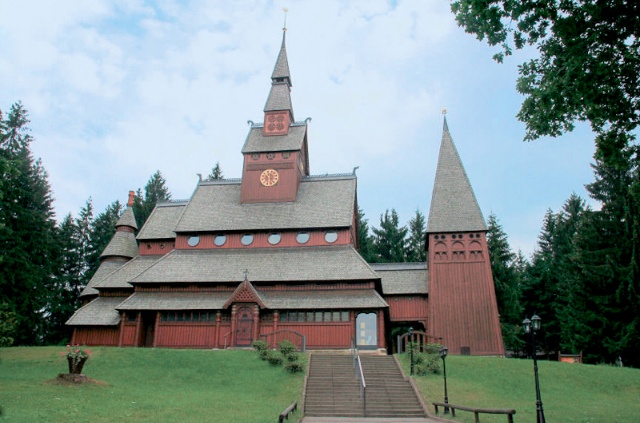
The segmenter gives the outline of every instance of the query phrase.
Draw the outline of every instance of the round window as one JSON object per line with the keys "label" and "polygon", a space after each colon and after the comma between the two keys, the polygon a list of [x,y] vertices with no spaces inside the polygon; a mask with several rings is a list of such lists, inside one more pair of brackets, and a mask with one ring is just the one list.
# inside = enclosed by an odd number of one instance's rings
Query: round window
{"label": "round window", "polygon": [[242,245],[248,246],[248,245],[252,244],[254,238],[253,235],[249,234],[246,234],[242,236],[241,241]]}
{"label": "round window", "polygon": [[302,232],[297,235],[296,239],[299,244],[305,244],[309,241],[310,237],[309,233],[305,232]]}
{"label": "round window", "polygon": [[268,242],[272,245],[276,245],[280,243],[281,239],[281,235],[278,233],[273,233],[275,234],[270,234],[268,238]]}
{"label": "round window", "polygon": [[325,241],[329,243],[333,243],[338,240],[338,236],[337,232],[333,231],[330,231],[325,233]]}
{"label": "round window", "polygon": [[190,247],[194,247],[198,245],[200,240],[199,236],[192,236],[188,238],[187,242]]}
{"label": "round window", "polygon": [[226,242],[226,236],[224,235],[217,235],[214,239],[214,244],[217,246],[223,246]]}

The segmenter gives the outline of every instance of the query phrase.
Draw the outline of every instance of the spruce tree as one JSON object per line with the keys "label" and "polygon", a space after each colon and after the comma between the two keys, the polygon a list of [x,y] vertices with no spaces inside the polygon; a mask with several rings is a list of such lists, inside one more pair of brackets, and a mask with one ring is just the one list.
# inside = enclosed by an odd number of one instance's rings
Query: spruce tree
{"label": "spruce tree", "polygon": [[422,262],[426,261],[426,220],[424,215],[417,209],[414,217],[409,222],[409,236],[407,242],[407,254],[406,252],[407,261],[412,262]]}
{"label": "spruce tree", "polygon": [[142,195],[142,191],[138,189],[134,199],[134,204],[133,208],[138,228],[142,228],[147,219],[148,218],[158,202],[166,201],[171,199],[170,191],[166,185],[166,181],[158,169],[149,179],[145,187],[144,196]]}
{"label": "spruce tree", "polygon": [[368,221],[365,217],[364,211],[359,207],[357,209],[356,225],[357,227],[357,238],[360,255],[369,263],[374,262],[375,258],[373,251],[372,237],[369,234],[369,228]]}
{"label": "spruce tree", "polygon": [[206,181],[208,181],[219,180],[224,179],[223,173],[220,165],[217,161],[215,165],[212,169],[211,173],[207,176]]}
{"label": "spruce tree", "polygon": [[56,242],[54,213],[53,213],[51,192],[46,173],[40,161],[33,158],[30,148],[32,137],[27,133],[28,115],[20,102],[12,106],[0,134],[0,154],[2,166],[2,174],[0,218],[0,261],[0,304],[5,303],[17,317],[15,344],[41,344],[44,339],[46,317],[43,313],[47,302],[47,293],[51,289],[52,277],[55,267]]}
{"label": "spruce tree", "polygon": [[87,254],[87,273],[85,278],[87,282],[91,279],[98,268],[100,264],[100,257],[102,253],[111,240],[116,230],[115,226],[122,212],[122,204],[117,200],[106,207],[104,211],[97,215],[90,225],[91,235],[91,241],[89,250]]}
{"label": "spruce tree", "polygon": [[380,228],[372,228],[373,236],[373,248],[376,262],[386,263],[401,262],[406,261],[406,238],[408,230],[405,226],[400,227],[398,215],[396,211],[392,208],[391,212],[385,211],[384,215],[380,215]]}

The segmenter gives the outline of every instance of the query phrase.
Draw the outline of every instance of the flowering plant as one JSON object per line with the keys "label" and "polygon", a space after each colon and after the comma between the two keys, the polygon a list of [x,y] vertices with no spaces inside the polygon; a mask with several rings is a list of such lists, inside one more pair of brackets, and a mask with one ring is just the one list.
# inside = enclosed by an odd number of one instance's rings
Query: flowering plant
{"label": "flowering plant", "polygon": [[66,352],[61,352],[61,355],[65,356],[69,359],[74,362],[78,362],[84,359],[84,360],[88,359],[92,352],[84,346],[74,345],[67,345],[67,349]]}

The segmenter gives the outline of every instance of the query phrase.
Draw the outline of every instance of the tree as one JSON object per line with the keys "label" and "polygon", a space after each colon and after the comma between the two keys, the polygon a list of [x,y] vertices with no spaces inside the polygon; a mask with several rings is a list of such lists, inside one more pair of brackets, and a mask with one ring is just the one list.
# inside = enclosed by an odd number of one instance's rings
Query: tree
{"label": "tree", "polygon": [[533,140],[545,135],[555,137],[573,129],[575,121],[589,121],[599,141],[620,147],[635,139],[633,132],[640,123],[640,16],[636,2],[628,1],[572,0],[555,1],[519,0],[456,0],[451,7],[458,24],[492,46],[500,45],[502,50],[493,57],[500,62],[514,50],[530,45],[537,47],[540,56],[520,65],[517,90],[525,96],[518,118],[527,125],[526,140]]}
{"label": "tree", "polygon": [[406,261],[406,255],[405,251],[406,243],[406,237],[408,230],[405,226],[399,227],[399,219],[396,211],[393,208],[389,214],[389,210],[385,211],[384,215],[380,215],[380,228],[372,228],[373,236],[373,249],[376,262],[386,263],[401,262]]}
{"label": "tree", "polygon": [[0,303],[0,347],[7,347],[12,345],[14,341],[14,338],[17,325],[17,316],[15,312],[14,313],[8,303]]}
{"label": "tree", "polygon": [[365,217],[364,211],[358,206],[357,213],[356,221],[357,231],[357,239],[360,255],[369,263],[373,263],[375,258],[373,251],[373,245],[371,236],[369,234],[369,230],[368,221]]}
{"label": "tree", "polygon": [[21,103],[16,103],[11,108],[0,133],[0,156],[2,160],[0,223],[0,268],[0,303],[8,304],[10,311],[17,316],[15,339],[16,344],[37,344],[42,342],[45,325],[43,311],[46,304],[47,293],[51,288],[51,279],[55,266],[56,231],[52,203],[51,192],[46,173],[40,161],[33,158],[30,150],[31,136],[27,133],[28,115]]}
{"label": "tree", "polygon": [[215,166],[212,169],[211,173],[207,176],[206,181],[208,181],[219,180],[224,179],[223,173],[221,168],[219,162],[216,162]]}
{"label": "tree", "polygon": [[102,253],[111,240],[115,232],[115,227],[122,211],[122,204],[117,200],[112,203],[92,221],[90,226],[91,234],[91,241],[89,250],[86,259],[88,267],[86,277],[87,283],[100,265],[100,257]]}
{"label": "tree", "polygon": [[142,228],[147,219],[159,201],[166,201],[171,199],[170,191],[166,185],[166,181],[158,169],[149,179],[145,187],[145,192],[143,197],[141,189],[138,189],[135,196],[133,208],[138,228]]}
{"label": "tree", "polygon": [[424,215],[423,215],[418,208],[414,217],[409,222],[409,236],[407,242],[407,261],[412,262],[422,262],[426,261],[426,220]]}
{"label": "tree", "polygon": [[522,319],[522,307],[520,302],[521,290],[521,275],[524,259],[521,254],[519,256],[512,252],[509,244],[507,235],[494,214],[489,214],[488,221],[487,242],[495,288],[497,302],[500,318],[503,337],[507,350],[519,350],[520,342],[518,338],[519,332],[518,328]]}

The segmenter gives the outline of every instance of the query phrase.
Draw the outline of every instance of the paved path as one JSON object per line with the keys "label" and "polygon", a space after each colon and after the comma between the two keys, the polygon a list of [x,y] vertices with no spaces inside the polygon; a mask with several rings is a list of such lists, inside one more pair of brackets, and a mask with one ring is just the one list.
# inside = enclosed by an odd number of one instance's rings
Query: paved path
{"label": "paved path", "polygon": [[446,420],[433,418],[363,418],[341,417],[304,417],[301,423],[435,423],[450,422],[450,420]]}

